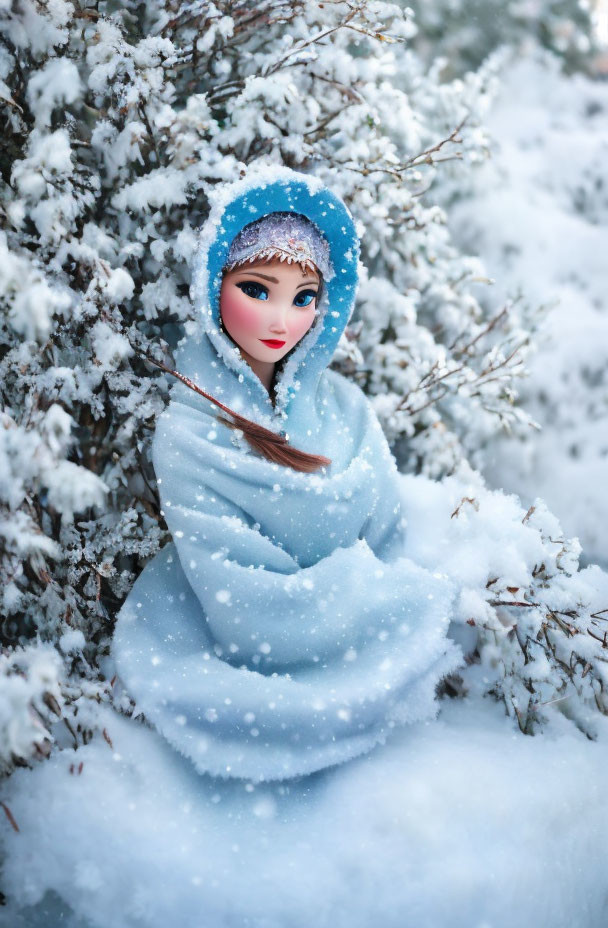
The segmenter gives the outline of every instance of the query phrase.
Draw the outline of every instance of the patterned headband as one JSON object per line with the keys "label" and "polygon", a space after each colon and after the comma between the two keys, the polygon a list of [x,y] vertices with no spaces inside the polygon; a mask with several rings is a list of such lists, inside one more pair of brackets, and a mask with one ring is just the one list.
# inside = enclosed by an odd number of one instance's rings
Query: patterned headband
{"label": "patterned headband", "polygon": [[267,215],[245,226],[232,242],[224,269],[230,270],[247,262],[251,263],[257,259],[278,257],[282,261],[299,263],[304,271],[308,269],[319,271],[326,281],[335,276],[330,257],[329,245],[312,221],[302,215],[285,212],[276,212]]}

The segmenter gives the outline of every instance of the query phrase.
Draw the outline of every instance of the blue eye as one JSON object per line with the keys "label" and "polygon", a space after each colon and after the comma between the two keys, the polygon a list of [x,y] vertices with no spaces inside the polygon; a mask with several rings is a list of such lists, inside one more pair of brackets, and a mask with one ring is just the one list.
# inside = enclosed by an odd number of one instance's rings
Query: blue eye
{"label": "blue eye", "polygon": [[243,291],[246,295],[255,299],[268,300],[268,289],[259,283],[254,281],[246,281],[241,283],[237,283],[236,286]]}
{"label": "blue eye", "polygon": [[297,306],[304,307],[308,306],[317,296],[317,291],[311,290],[303,290],[298,294],[294,300],[294,304]]}

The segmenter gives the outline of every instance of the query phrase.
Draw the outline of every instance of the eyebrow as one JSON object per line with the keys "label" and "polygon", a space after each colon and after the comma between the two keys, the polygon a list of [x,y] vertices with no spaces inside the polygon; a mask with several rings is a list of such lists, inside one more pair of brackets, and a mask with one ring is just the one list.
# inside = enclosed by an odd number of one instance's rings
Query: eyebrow
{"label": "eyebrow", "polygon": [[[274,277],[257,272],[247,271],[244,270],[240,273],[244,273],[249,276],[253,276],[260,277],[266,280],[268,280],[274,283],[279,283],[278,279]],[[302,282],[298,286],[312,283],[317,284],[319,280],[310,279]]]}

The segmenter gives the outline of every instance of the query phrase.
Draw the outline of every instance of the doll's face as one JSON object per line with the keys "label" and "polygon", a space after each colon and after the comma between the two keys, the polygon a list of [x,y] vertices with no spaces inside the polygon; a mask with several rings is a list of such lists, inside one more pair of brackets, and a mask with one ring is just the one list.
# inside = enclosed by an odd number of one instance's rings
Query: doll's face
{"label": "doll's face", "polygon": [[312,326],[316,313],[316,299],[320,278],[316,271],[303,271],[299,264],[282,262],[277,257],[269,261],[263,261],[236,268],[224,275],[220,295],[220,312],[224,328],[239,347],[245,359],[261,362],[277,362],[293,348]]}

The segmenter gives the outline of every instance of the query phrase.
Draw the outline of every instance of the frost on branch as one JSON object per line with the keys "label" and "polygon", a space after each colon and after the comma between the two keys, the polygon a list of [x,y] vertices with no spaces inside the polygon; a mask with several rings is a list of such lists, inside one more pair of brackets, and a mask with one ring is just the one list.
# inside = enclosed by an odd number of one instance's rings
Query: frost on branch
{"label": "frost on branch", "polygon": [[461,587],[455,622],[468,645],[468,667],[460,679],[451,683],[455,689],[479,696],[490,694],[499,699],[524,734],[535,734],[548,720],[566,716],[591,738],[598,736],[594,720],[598,711],[608,715],[608,575],[595,565],[579,570],[580,545],[577,538],[565,538],[558,521],[540,498],[525,512],[516,496],[489,491],[478,478],[466,484],[455,477],[444,482],[452,509],[446,537],[442,541],[444,554],[439,563],[441,570],[460,580]]}
{"label": "frost on branch", "polygon": [[23,763],[35,757],[39,759],[48,755],[53,738],[48,729],[53,718],[61,715],[63,701],[60,686],[63,670],[61,658],[55,648],[49,645],[44,646],[29,645],[15,648],[10,653],[0,652],[0,769],[4,772],[16,762]]}

